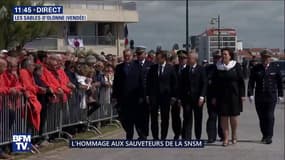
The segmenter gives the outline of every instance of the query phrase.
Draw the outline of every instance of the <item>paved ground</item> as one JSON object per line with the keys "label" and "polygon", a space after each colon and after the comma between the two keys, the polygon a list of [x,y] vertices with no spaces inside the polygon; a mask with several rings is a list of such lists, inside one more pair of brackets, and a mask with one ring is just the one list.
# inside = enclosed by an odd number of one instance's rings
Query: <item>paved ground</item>
{"label": "paved ground", "polygon": [[[246,101],[245,103],[244,110],[240,117],[240,123],[238,131],[238,135],[239,139],[238,144],[229,146],[225,148],[221,146],[221,142],[219,142],[209,145],[201,149],[70,149],[66,147],[31,157],[29,158],[33,160],[62,160],[66,159],[71,160],[94,160],[92,159],[101,160],[148,160],[152,159],[159,160],[187,160],[191,159],[200,160],[268,160],[284,160],[284,110],[285,106],[282,104],[277,105],[275,114],[276,118],[275,123],[275,130],[273,144],[270,145],[260,144],[261,135],[259,129],[257,116],[254,105]],[[121,130],[106,138],[113,138],[120,139],[124,137],[124,132]],[[205,113],[204,114],[203,133],[202,138],[207,139],[205,131],[205,122],[207,117],[206,106],[204,109]],[[173,133],[170,127],[169,132],[169,138],[173,138]]]}

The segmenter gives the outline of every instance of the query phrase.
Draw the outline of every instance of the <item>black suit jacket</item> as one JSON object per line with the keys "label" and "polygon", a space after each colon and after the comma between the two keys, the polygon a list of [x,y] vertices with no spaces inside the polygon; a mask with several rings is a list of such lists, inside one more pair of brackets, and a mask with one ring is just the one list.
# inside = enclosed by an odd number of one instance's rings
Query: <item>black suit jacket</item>
{"label": "black suit jacket", "polygon": [[173,67],[174,66],[172,66],[168,64],[165,65],[164,70],[161,76],[158,76],[158,71],[159,65],[157,64],[153,65],[152,65],[148,73],[147,80],[147,96],[151,97],[150,98],[150,100],[157,100],[157,98],[162,97],[166,98],[165,99],[165,100],[169,100],[172,97],[176,97],[177,91],[177,79],[175,71]]}
{"label": "black suit jacket", "polygon": [[216,64],[210,64],[205,67],[205,68],[207,79],[208,84],[207,85],[207,99],[212,99],[212,98],[215,93],[214,87],[213,84],[213,77],[217,69],[216,66]]}
{"label": "black suit jacket", "polygon": [[190,97],[194,99],[195,100],[199,100],[197,99],[201,96],[204,97],[206,96],[207,84],[207,79],[204,67],[197,65],[191,72],[190,67],[191,66],[187,66],[182,72],[181,79],[181,89],[182,87],[181,94],[181,99],[184,101],[190,98]]}
{"label": "black suit jacket", "polygon": [[252,69],[248,84],[248,96],[252,96],[253,94],[254,88],[255,90],[255,101],[268,102],[274,102],[277,100],[277,96],[279,97],[283,97],[282,82],[280,70],[279,66],[272,64],[271,63],[266,71],[265,68],[262,64],[257,64]]}
{"label": "black suit jacket", "polygon": [[126,63],[122,63],[117,66],[115,70],[114,80],[113,85],[113,93],[112,97],[117,99],[118,103],[131,103],[136,102],[141,98],[143,97],[143,88],[142,83],[141,70],[137,63],[131,62],[129,68],[129,70],[128,75],[125,71],[125,67]]}

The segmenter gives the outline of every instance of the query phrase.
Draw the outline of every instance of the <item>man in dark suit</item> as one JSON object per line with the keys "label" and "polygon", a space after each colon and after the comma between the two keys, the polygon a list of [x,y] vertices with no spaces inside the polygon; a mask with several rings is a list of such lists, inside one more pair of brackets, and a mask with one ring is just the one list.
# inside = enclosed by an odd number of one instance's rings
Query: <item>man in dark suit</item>
{"label": "man in dark suit", "polygon": [[126,138],[129,139],[133,139],[134,130],[134,126],[138,124],[136,118],[138,114],[139,114],[137,109],[138,105],[142,100],[142,80],[139,66],[138,64],[133,62],[132,59],[132,54],[130,50],[126,49],[123,53],[124,58],[124,62],[120,64],[116,67],[115,72],[113,86],[113,98],[115,98],[117,102],[117,106],[119,114],[119,117],[123,127],[126,133]]}
{"label": "man in dark suit", "polygon": [[221,55],[220,51],[215,51],[213,54],[213,64],[210,64],[205,67],[205,69],[207,77],[207,83],[208,81],[207,88],[207,94],[206,98],[207,104],[208,118],[206,126],[206,129],[208,137],[208,143],[214,143],[216,140],[217,134],[217,132],[222,141],[223,138],[223,136],[222,129],[220,123],[220,118],[217,111],[218,107],[215,107],[212,103],[211,101],[213,97],[214,92],[215,93],[212,82],[213,82],[213,76],[216,70],[216,63],[221,59]]}
{"label": "man in dark suit", "polygon": [[[259,118],[260,124],[260,128],[263,136],[261,142],[265,144],[271,144],[273,135],[274,123],[274,112],[278,96],[279,101],[283,101],[283,95],[281,75],[279,66],[270,64],[270,59],[272,55],[272,52],[268,50],[265,50],[260,53],[262,61],[262,64],[258,64],[253,67],[250,76],[248,84],[248,96],[251,103],[255,99],[256,110]],[[252,93],[255,88],[255,94]]]}
{"label": "man in dark suit", "polygon": [[192,135],[192,113],[194,112],[195,133],[196,139],[200,139],[201,138],[202,126],[202,120],[203,106],[206,94],[207,84],[207,80],[205,71],[204,67],[201,66],[197,64],[198,56],[198,54],[193,51],[191,51],[188,55],[188,61],[189,65],[183,70],[181,77],[181,97],[183,109],[183,120],[182,139],[186,139],[187,140],[191,139]]}
{"label": "man in dark suit", "polygon": [[[138,121],[138,126],[136,126],[136,129],[138,133],[140,141],[141,140],[146,140],[149,132],[149,123],[150,109],[149,104],[146,103],[146,99],[144,98],[144,100],[140,103],[138,107],[139,117],[137,117]],[[146,48],[143,46],[138,46],[135,51],[137,56],[137,60],[135,61],[139,66],[141,70],[142,83],[143,89],[143,97],[147,97],[146,96],[146,87],[147,75],[149,71],[150,67],[154,64],[152,62],[147,60],[146,57],[146,51],[145,53]]]}
{"label": "man in dark suit", "polygon": [[158,132],[158,115],[159,109],[161,114],[161,140],[165,140],[167,136],[169,124],[170,102],[175,100],[177,87],[177,81],[175,72],[174,68],[170,65],[166,63],[167,57],[167,51],[159,51],[156,55],[157,64],[152,65],[148,73],[147,80],[147,91],[146,98],[148,103],[150,103],[151,109],[151,129],[154,140],[159,139]]}
{"label": "man in dark suit", "polygon": [[[172,105],[171,108],[172,123],[172,127],[174,134],[174,140],[180,139],[178,138],[180,137],[182,130],[182,124],[180,116],[181,108],[181,101],[178,96],[176,100]],[[184,50],[178,50],[177,53],[179,61],[179,64],[174,65],[174,67],[177,77],[177,87],[178,85],[177,93],[180,93],[181,89],[180,82],[181,82],[181,78],[182,70],[186,67],[187,59],[187,52]]]}

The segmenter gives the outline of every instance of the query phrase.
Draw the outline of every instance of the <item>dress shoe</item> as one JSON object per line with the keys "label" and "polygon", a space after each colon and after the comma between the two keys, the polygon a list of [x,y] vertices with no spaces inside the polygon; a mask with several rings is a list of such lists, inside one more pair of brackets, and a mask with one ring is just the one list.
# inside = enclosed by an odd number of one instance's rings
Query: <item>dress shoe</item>
{"label": "dress shoe", "polygon": [[179,137],[179,135],[175,135],[174,138],[174,140],[179,140],[180,135]]}
{"label": "dress shoe", "polygon": [[214,143],[215,141],[215,139],[208,139],[207,143]]}
{"label": "dress shoe", "polygon": [[270,138],[266,138],[264,142],[264,144],[271,144],[272,143],[272,139]]}
{"label": "dress shoe", "polygon": [[263,137],[262,136],[261,143],[265,143],[265,139],[267,138]]}

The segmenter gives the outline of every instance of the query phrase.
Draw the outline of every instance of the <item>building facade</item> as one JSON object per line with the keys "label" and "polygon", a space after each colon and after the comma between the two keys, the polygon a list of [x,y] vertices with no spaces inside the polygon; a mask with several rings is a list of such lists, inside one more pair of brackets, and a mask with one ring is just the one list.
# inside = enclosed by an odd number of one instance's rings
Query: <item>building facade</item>
{"label": "building facade", "polygon": [[194,36],[191,36],[191,41],[192,49],[194,49],[198,52],[199,56],[199,61],[207,60],[211,63],[213,58],[211,54],[211,53],[217,50],[218,50],[220,43],[220,48],[224,48],[226,47],[230,48],[235,51],[237,51],[237,33],[235,29],[230,28],[226,28],[220,29],[220,39],[218,35],[219,30],[215,28],[211,28],[202,33],[202,34]]}
{"label": "building facade", "polygon": [[[75,50],[69,43],[70,39],[78,39],[83,43],[83,47],[81,47],[81,50],[91,50],[98,53],[102,52],[102,51],[108,54],[113,54],[117,55],[121,54],[125,46],[124,28],[125,24],[130,23],[135,23],[139,21],[138,13],[136,9],[136,2],[124,2],[121,0],[105,0],[101,1],[95,0],[84,0],[80,1],[76,0],[45,0],[43,5],[54,5],[63,6],[64,10],[63,9],[64,14],[74,15],[76,14],[87,15],[87,21],[71,22],[49,22],[54,23],[54,27],[56,30],[57,35],[52,35],[48,37],[35,39],[35,40],[31,42],[26,44],[25,48],[41,49],[46,50],[62,50],[60,51],[69,50]],[[35,0],[32,2],[36,3],[39,1]]]}

